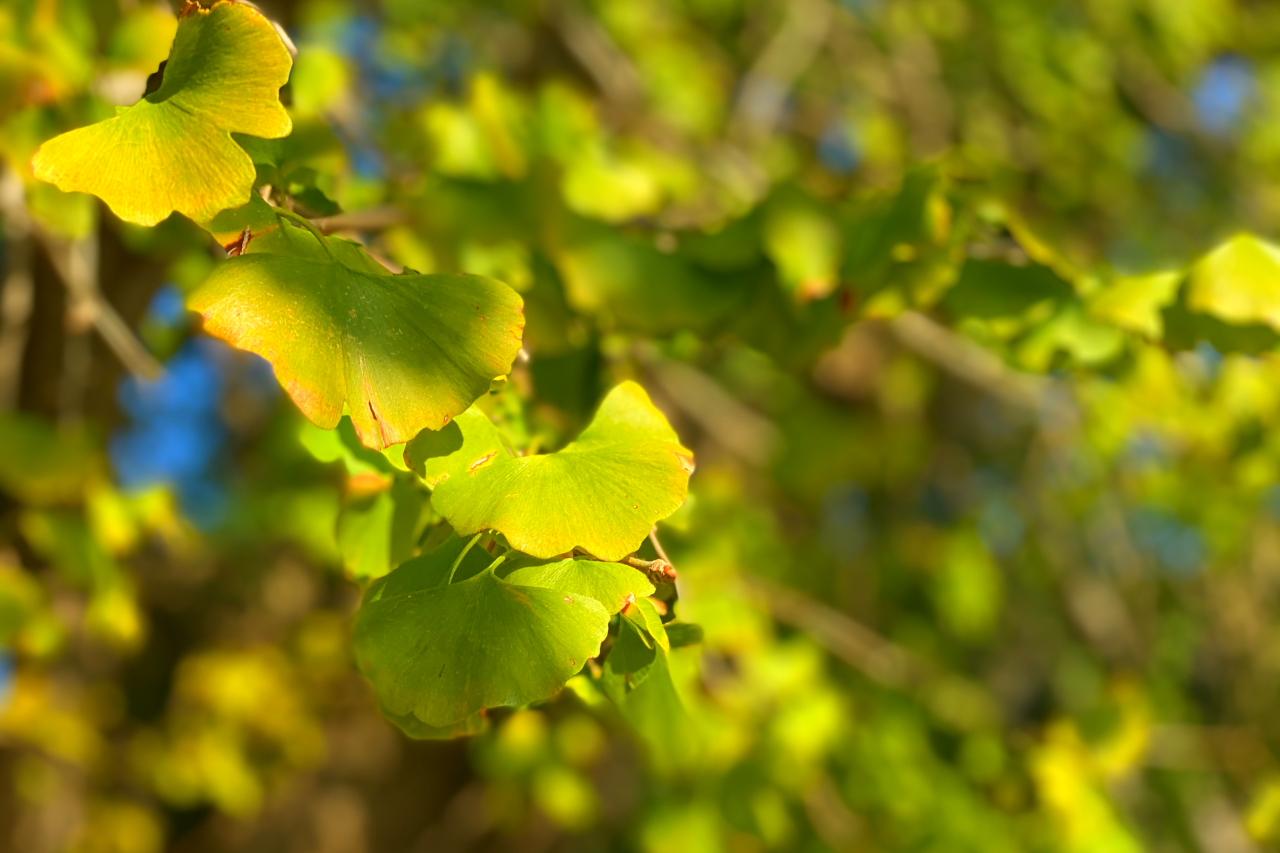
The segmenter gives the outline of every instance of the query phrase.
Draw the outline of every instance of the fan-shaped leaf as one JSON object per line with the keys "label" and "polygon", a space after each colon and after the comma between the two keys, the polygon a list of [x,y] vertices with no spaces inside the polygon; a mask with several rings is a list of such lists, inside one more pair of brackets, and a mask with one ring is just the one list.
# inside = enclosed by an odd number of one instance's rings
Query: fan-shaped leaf
{"label": "fan-shaped leaf", "polygon": [[358,662],[375,687],[382,705],[393,715],[412,715],[430,727],[445,727],[466,720],[484,708],[520,705],[549,698],[596,653],[608,631],[609,613],[594,599],[554,589],[524,586],[499,579],[491,570],[450,585],[432,586],[401,580],[398,570],[373,587],[357,619],[354,642]]}
{"label": "fan-shaped leaf", "polygon": [[493,424],[480,412],[472,409],[458,419],[464,442],[459,450],[423,463],[422,443],[433,438],[428,434],[407,449],[406,456],[433,489],[432,505],[462,535],[489,528],[503,533],[514,548],[540,558],[551,558],[579,547],[604,560],[620,560],[638,547],[655,522],[673,513],[684,501],[693,464],[691,452],[682,446],[666,419],[638,384],[624,381],[607,395],[596,415],[578,439],[554,454],[519,457],[506,448]]}
{"label": "fan-shaped leaf", "polygon": [[221,210],[245,203],[252,191],[256,171],[250,156],[232,139],[232,132],[276,138],[289,134],[292,122],[279,100],[279,90],[287,81],[291,65],[290,55],[270,21],[248,4],[220,2],[208,9],[197,8],[181,19],[159,89],[110,119],[65,133],[43,144],[32,162],[36,176],[66,191],[88,192],[101,198],[122,220],[153,226],[176,210],[197,221],[207,221]]}
{"label": "fan-shaped leaf", "polygon": [[319,239],[295,226],[283,224],[277,231],[253,242],[249,253],[220,264],[190,300],[190,307],[203,316],[205,330],[237,347],[261,355],[272,363],[279,381],[305,415],[321,427],[332,428],[346,409],[363,444],[379,448],[406,441],[425,428],[441,429],[485,391],[494,377],[507,373],[520,347],[523,324],[522,298],[496,280],[464,275],[390,274],[353,242],[334,238]]}

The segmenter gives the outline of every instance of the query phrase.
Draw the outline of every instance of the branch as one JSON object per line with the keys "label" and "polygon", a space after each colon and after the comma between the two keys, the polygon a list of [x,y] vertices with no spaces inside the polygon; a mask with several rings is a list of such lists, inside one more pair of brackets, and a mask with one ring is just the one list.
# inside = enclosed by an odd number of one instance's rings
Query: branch
{"label": "branch", "polygon": [[613,40],[605,28],[594,18],[583,14],[568,4],[563,4],[554,15],[553,25],[568,50],[590,75],[607,100],[616,106],[627,107],[639,103],[644,98],[644,85],[640,75],[629,57]]}
{"label": "branch", "polygon": [[405,223],[407,218],[401,209],[390,206],[386,206],[360,211],[343,212],[330,216],[314,218],[311,223],[324,234],[330,234],[347,231],[367,232],[384,230]]}
{"label": "branch", "polygon": [[1038,413],[1045,399],[1049,384],[1046,380],[1016,371],[1008,366],[997,356],[940,325],[925,315],[915,312],[907,312],[890,321],[889,328],[896,339],[905,347],[942,370],[1015,406]]}
{"label": "branch", "polygon": [[766,45],[743,79],[730,127],[753,134],[767,134],[777,125],[790,92],[798,79],[816,58],[827,38],[832,15],[831,3],[826,0],[794,0],[786,5],[785,17],[773,37]]}
{"label": "branch", "polygon": [[625,564],[638,570],[645,575],[648,580],[655,585],[675,583],[678,576],[672,564],[664,558],[653,560],[647,560],[631,555],[624,560]]}
{"label": "branch", "polygon": [[69,308],[76,320],[92,325],[107,346],[131,374],[148,381],[160,378],[164,373],[164,369],[110,303],[105,300],[98,288],[96,269],[96,258],[77,257],[77,253],[88,255],[87,246],[59,239],[42,231],[38,232],[52,265],[66,287],[71,301]]}
{"label": "branch", "polygon": [[651,543],[660,559],[666,562],[669,566],[672,565],[671,561],[659,538],[656,524],[651,530],[648,536]]}
{"label": "branch", "polygon": [[20,389],[22,360],[29,334],[28,324],[34,301],[34,282],[31,245],[31,222],[26,208],[23,185],[17,173],[7,169],[0,179],[0,214],[3,218],[6,267],[0,298],[0,409],[15,407]]}
{"label": "branch", "polygon": [[836,657],[878,683],[893,688],[907,688],[922,681],[927,672],[927,666],[912,654],[879,635],[846,614],[795,590],[754,577],[744,575],[742,579],[751,593],[777,621],[803,631]]}
{"label": "branch", "polygon": [[662,359],[651,348],[643,347],[636,350],[638,360],[647,366],[654,382],[667,398],[727,450],[753,465],[762,466],[768,463],[782,439],[776,425],[738,400],[710,376],[689,364]]}

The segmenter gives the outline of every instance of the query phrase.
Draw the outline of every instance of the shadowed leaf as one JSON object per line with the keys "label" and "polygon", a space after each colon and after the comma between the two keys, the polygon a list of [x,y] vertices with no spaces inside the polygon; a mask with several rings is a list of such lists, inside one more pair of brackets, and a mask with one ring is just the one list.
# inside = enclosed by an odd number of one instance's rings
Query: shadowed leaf
{"label": "shadowed leaf", "polygon": [[608,631],[609,613],[594,599],[559,590],[524,586],[504,581],[488,570],[465,581],[439,586],[422,572],[406,583],[395,571],[372,588],[357,618],[354,641],[356,657],[387,711],[393,715],[410,715],[430,727],[446,727],[466,720],[484,708],[521,705],[549,698],[596,653]]}

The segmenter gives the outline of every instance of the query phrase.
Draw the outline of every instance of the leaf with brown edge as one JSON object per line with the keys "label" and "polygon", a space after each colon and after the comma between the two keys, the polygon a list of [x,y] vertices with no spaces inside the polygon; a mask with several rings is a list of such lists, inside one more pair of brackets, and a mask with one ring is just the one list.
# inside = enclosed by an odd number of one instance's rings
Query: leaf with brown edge
{"label": "leaf with brown edge", "polygon": [[189,307],[202,315],[206,332],[271,361],[280,383],[305,416],[321,427],[334,428],[345,410],[363,444],[377,449],[406,441],[424,429],[441,429],[486,391],[494,378],[507,373],[520,347],[524,321],[522,298],[500,281],[471,275],[391,274],[356,244],[340,238],[320,237],[283,221],[278,228],[251,242],[246,253],[220,264],[189,300]]}

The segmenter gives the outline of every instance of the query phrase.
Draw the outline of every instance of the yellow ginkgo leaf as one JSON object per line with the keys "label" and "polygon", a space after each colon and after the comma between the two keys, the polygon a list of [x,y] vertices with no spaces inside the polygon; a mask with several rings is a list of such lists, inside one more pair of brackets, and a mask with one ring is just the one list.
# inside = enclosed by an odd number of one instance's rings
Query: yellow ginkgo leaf
{"label": "yellow ginkgo leaf", "polygon": [[206,221],[222,210],[246,203],[251,194],[256,173],[251,158],[232,137],[232,132],[277,139],[290,133],[291,121],[279,99],[279,91],[288,79],[292,58],[272,23],[251,6],[224,0],[207,9],[190,2],[183,12],[160,86],[137,103],[120,109],[112,118],[54,137],[38,150],[32,164],[37,177],[68,191],[92,193],[102,199],[121,220],[152,226],[176,211],[198,221]]}

